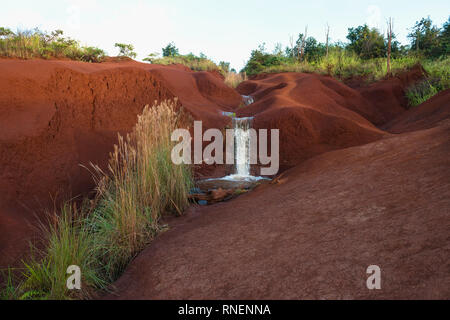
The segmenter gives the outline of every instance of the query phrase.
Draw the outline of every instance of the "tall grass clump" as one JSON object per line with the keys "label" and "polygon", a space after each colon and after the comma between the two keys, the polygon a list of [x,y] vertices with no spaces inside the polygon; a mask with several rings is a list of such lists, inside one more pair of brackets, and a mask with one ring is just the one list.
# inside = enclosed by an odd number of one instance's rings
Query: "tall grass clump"
{"label": "tall grass clump", "polygon": [[97,182],[98,199],[96,208],[91,216],[90,223],[95,231],[95,238],[96,246],[99,250],[99,258],[104,268],[103,272],[109,281],[115,280],[129,262],[162,228],[159,222],[162,215],[166,213],[182,214],[183,210],[188,206],[188,194],[192,185],[191,171],[188,167],[174,164],[171,159],[171,152],[173,145],[171,141],[171,134],[184,121],[182,114],[175,112],[176,101],[166,101],[152,108],[146,106],[133,132],[125,138],[119,135],[119,142],[111,156],[109,163],[108,170],[104,172],[98,166],[94,166]]}
{"label": "tall grass clump", "polygon": [[[87,211],[68,202],[63,205],[59,213],[53,213],[50,220],[40,224],[43,242],[36,246],[32,245],[32,254],[29,262],[24,262],[23,281],[20,286],[20,299],[53,299],[86,298],[90,295],[89,288],[99,288],[106,284],[100,274],[100,267],[97,260],[95,244],[89,225],[85,223]],[[78,291],[69,291],[66,285],[67,269],[71,265],[78,265],[82,272],[82,281],[84,290]]]}
{"label": "tall grass clump", "polygon": [[236,88],[241,82],[246,81],[248,80],[247,76],[245,72],[238,73],[234,72],[227,72],[225,76],[225,80],[224,81],[228,86],[232,88]]}
{"label": "tall grass clump", "polygon": [[[31,258],[24,263],[20,281],[16,282],[9,272],[7,284],[0,295],[1,299],[67,299],[90,298],[99,290],[106,289],[110,283],[117,279],[126,266],[157,234],[165,229],[161,224],[161,217],[166,214],[181,215],[188,205],[188,194],[193,185],[192,172],[187,165],[175,165],[171,158],[171,151],[176,142],[171,141],[171,134],[176,128],[187,128],[191,120],[187,114],[177,107],[177,100],[156,104],[152,107],[146,106],[141,114],[133,131],[125,137],[119,135],[118,143],[111,154],[107,169],[103,170],[98,165],[92,165],[94,179],[96,183],[96,195],[94,199],[86,199],[77,207],[72,201],[64,204],[59,213],[49,214],[49,219],[41,224],[42,243],[32,246]],[[81,267],[82,279],[82,290],[69,291],[66,286],[67,276],[66,271],[71,264]]]}

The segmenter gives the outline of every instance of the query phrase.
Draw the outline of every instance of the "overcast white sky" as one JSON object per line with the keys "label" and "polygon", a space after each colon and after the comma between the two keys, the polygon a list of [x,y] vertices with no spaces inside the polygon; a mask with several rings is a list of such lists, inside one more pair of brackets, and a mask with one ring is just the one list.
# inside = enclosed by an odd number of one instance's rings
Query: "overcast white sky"
{"label": "overcast white sky", "polygon": [[296,37],[308,24],[308,34],[321,41],[325,41],[325,28],[326,22],[331,26],[331,41],[346,40],[347,28],[367,23],[384,31],[388,17],[393,17],[395,30],[400,41],[406,45],[408,29],[422,17],[430,16],[435,24],[441,26],[450,16],[450,2],[443,0],[416,1],[408,0],[375,0],[371,1],[343,0],[336,1],[238,0],[217,1],[195,0],[152,1],[138,0],[119,1],[111,0],[100,0],[26,1],[16,0],[3,2],[0,14],[0,25],[14,29],[28,29],[36,27],[48,31],[62,28],[66,35],[78,40],[84,45],[97,46],[107,51],[111,56],[118,53],[113,44],[117,42],[134,44],[139,60],[154,52],[160,53],[163,46],[172,41],[179,47],[181,53],[204,53],[217,62],[222,60],[231,62],[232,67],[240,70],[248,59],[251,51],[264,41],[271,51],[277,42],[288,45],[290,35]]}

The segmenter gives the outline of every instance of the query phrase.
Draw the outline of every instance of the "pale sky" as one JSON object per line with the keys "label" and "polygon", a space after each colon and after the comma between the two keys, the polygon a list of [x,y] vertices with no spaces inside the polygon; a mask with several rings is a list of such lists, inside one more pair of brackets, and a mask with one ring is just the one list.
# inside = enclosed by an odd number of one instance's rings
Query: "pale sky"
{"label": "pale sky", "polygon": [[408,29],[420,18],[430,16],[436,25],[441,26],[450,16],[450,2],[446,0],[413,1],[409,0],[341,0],[337,1],[313,0],[301,1],[275,0],[222,0],[218,1],[192,0],[153,1],[149,0],[63,0],[59,1],[13,0],[3,2],[0,11],[0,26],[8,27],[14,30],[38,27],[46,32],[61,28],[67,36],[81,41],[82,45],[97,46],[105,50],[110,55],[117,55],[118,50],[114,48],[114,43],[119,42],[133,44],[138,55],[137,60],[145,58],[149,53],[158,52],[169,42],[174,41],[182,54],[192,52],[198,55],[201,51],[216,62],[223,61],[231,62],[231,66],[239,70],[244,66],[250,55],[251,50],[264,42],[271,52],[278,41],[288,46],[290,36],[296,37],[308,24],[308,35],[313,36],[320,41],[325,41],[325,27],[328,22],[331,29],[331,41],[346,41],[347,28],[367,23],[384,31],[388,17],[394,17],[394,30],[399,41],[406,45]]}

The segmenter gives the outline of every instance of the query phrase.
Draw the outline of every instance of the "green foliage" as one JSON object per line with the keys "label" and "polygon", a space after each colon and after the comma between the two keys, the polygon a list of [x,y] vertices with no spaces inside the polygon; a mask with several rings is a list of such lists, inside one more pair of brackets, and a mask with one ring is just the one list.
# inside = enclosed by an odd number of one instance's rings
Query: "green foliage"
{"label": "green foliage", "polygon": [[219,64],[219,68],[225,72],[226,73],[230,72],[230,63],[228,62],[220,61]]}
{"label": "green foliage", "polygon": [[14,34],[10,29],[2,27],[0,27],[0,37],[9,37],[14,35]]}
{"label": "green foliage", "polygon": [[450,16],[448,20],[445,24],[444,22],[444,24],[441,32],[439,36],[439,40],[441,47],[441,54],[446,56],[450,54]]}
{"label": "green foliage", "polygon": [[136,58],[137,54],[132,50],[134,50],[134,46],[130,44],[116,43],[115,42],[115,47],[119,49],[119,56],[124,57],[128,57],[133,59]]}
{"label": "green foliage", "polygon": [[427,77],[422,81],[413,85],[407,89],[406,93],[410,106],[416,106],[426,101],[439,92],[450,88],[450,57],[433,60],[424,60],[422,63],[424,68],[427,73]]}
{"label": "green foliage", "polygon": [[414,85],[407,89],[406,93],[410,106],[416,106],[421,104],[426,101],[439,92],[436,86],[431,83],[428,79],[420,82]]}
{"label": "green foliage", "polygon": [[24,59],[39,58],[49,59],[50,58],[68,58],[74,60],[89,62],[99,62],[104,58],[105,54],[103,50],[93,47],[81,47],[78,42],[72,39],[63,37],[63,32],[59,30],[54,31],[49,34],[43,32],[37,29],[24,31],[18,31],[15,33],[8,29],[2,27],[0,30],[0,56],[7,57],[12,57]]}
{"label": "green foliage", "polygon": [[347,49],[352,50],[362,58],[367,59],[382,57],[386,55],[386,45],[384,37],[380,33],[377,29],[374,28],[370,29],[366,24],[355,28],[349,28],[347,38],[350,42],[347,47]]}
{"label": "green foliage", "polygon": [[179,51],[178,49],[173,42],[171,42],[164,48],[162,48],[162,53],[163,57],[174,57],[179,55]]}
{"label": "green foliage", "polygon": [[426,57],[439,57],[442,53],[442,49],[439,37],[440,33],[440,29],[432,24],[430,17],[426,18],[423,18],[415,24],[408,36],[411,40],[411,49],[417,52],[422,54]]}
{"label": "green foliage", "polygon": [[[330,75],[343,79],[359,76],[364,78],[368,83],[386,77],[387,71],[387,39],[376,29],[371,29],[366,25],[353,28],[348,28],[348,44],[338,43],[329,44],[328,55],[326,45],[311,37],[307,38],[304,45],[304,59],[300,62],[299,57],[304,34],[299,34],[294,46],[288,47],[283,51],[280,44],[277,44],[273,53],[266,52],[264,44],[251,52],[251,56],[243,70],[251,76],[259,73],[290,72],[313,72]],[[407,69],[418,63],[422,63],[426,69],[432,70],[439,81],[434,81],[432,86],[439,91],[449,87],[447,57],[450,50],[450,18],[443,26],[442,30],[432,26],[432,21],[428,18],[417,22],[409,36],[412,40],[412,48],[400,45],[393,34],[391,46],[391,70],[393,74]],[[415,50],[416,38],[419,50]]]}
{"label": "green foliage", "polygon": [[66,270],[71,265],[76,265],[80,267],[82,271],[82,286],[87,288],[98,287],[103,287],[106,283],[99,277],[99,266],[96,260],[96,249],[94,240],[90,235],[90,226],[84,223],[87,215],[86,206],[79,209],[74,205],[67,203],[63,205],[59,215],[55,212],[48,222],[41,225],[42,232],[45,236],[42,244],[38,247],[45,247],[44,251],[32,246],[32,255],[30,261],[24,263],[25,269],[23,273],[24,281],[20,288],[25,293],[21,296],[31,299],[60,299],[81,298],[88,297],[88,291],[69,291],[66,286],[67,275]]}
{"label": "green foliage", "polygon": [[144,60],[154,64],[168,65],[173,64],[181,64],[186,66],[194,71],[216,71],[220,73],[225,76],[229,69],[229,62],[220,62],[218,66],[204,54],[202,53],[198,56],[191,53],[184,55],[179,54],[177,49],[173,43],[171,43],[163,49],[163,57],[158,59],[156,53],[150,55]]}
{"label": "green foliage", "polygon": [[157,53],[150,53],[147,57],[142,60],[144,61],[148,61],[146,62],[152,63],[156,60],[159,54]]}
{"label": "green foliage", "polygon": [[266,52],[264,44],[259,46],[259,48],[252,51],[250,58],[243,70],[245,72],[250,75],[261,73],[264,69],[269,68],[273,66],[278,66],[287,63],[293,59],[286,57],[282,55],[277,55],[271,54]]}

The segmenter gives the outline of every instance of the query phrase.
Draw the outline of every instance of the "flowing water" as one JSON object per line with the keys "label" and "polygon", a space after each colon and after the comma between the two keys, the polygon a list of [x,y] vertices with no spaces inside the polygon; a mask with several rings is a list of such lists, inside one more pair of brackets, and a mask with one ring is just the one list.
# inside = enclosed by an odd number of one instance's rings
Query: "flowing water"
{"label": "flowing water", "polygon": [[232,118],[234,132],[235,156],[234,154],[235,162],[235,175],[242,177],[250,177],[250,134],[251,124],[253,119],[254,118],[250,117],[245,118]]}
{"label": "flowing water", "polygon": [[[222,115],[228,116],[232,118],[234,137],[234,173],[225,177],[219,178],[208,179],[197,181],[197,185],[202,192],[204,192],[220,188],[227,189],[250,189],[259,183],[263,180],[271,180],[263,177],[255,176],[251,176],[250,149],[250,130],[252,127],[252,123],[253,117],[237,118],[235,112],[222,112]],[[243,96],[244,102],[247,106],[255,101],[251,96]]]}

